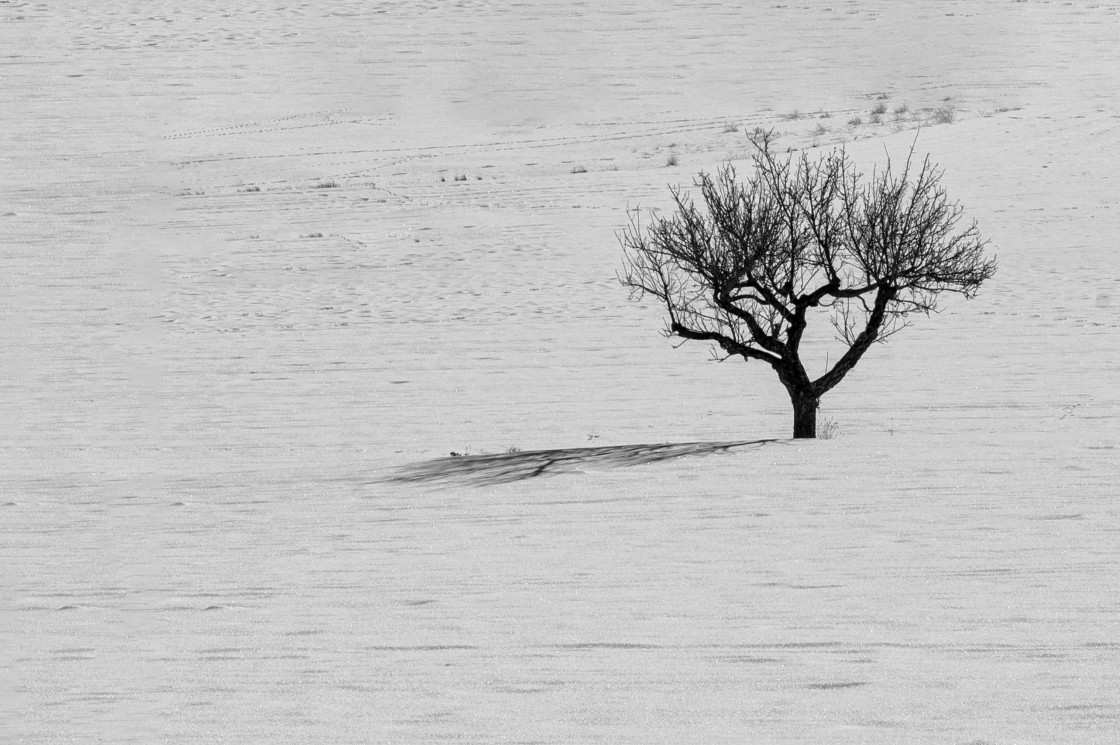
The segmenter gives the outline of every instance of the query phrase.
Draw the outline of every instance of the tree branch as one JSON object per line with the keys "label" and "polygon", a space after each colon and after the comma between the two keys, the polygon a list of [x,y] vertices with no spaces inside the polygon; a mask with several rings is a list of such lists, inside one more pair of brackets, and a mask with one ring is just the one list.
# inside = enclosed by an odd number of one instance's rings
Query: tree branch
{"label": "tree branch", "polygon": [[737,354],[745,358],[761,360],[773,366],[781,365],[782,361],[780,358],[761,350],[756,349],[719,333],[707,331],[699,331],[687,328],[678,323],[673,323],[671,329],[675,334],[687,339],[713,341],[730,354]]}
{"label": "tree branch", "polygon": [[855,365],[871,345],[876,341],[887,315],[887,308],[893,297],[894,291],[887,287],[880,287],[877,293],[875,302],[863,331],[853,339],[848,349],[829,371],[812,383],[812,387],[817,396],[821,396],[836,386]]}

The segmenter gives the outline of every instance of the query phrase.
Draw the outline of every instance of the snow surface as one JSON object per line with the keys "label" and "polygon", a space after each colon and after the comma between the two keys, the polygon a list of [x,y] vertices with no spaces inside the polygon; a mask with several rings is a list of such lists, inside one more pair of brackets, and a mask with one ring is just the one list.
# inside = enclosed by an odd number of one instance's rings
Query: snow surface
{"label": "snow surface", "polygon": [[[363,1],[0,2],[0,645],[0,741],[23,743],[1120,743],[1120,425],[1120,277],[1115,269],[1120,221],[1120,5],[1113,2],[875,1],[822,4]],[[775,128],[784,147],[846,146],[868,170],[915,147],[946,167],[946,185],[992,240],[1001,269],[976,301],[949,298],[945,310],[876,348],[823,403],[841,436],[795,443],[788,400],[769,369],[711,360],[703,345],[668,343],[657,307],[629,301],[615,279],[627,209],[666,207],[669,186],[746,155],[753,128]],[[819,322],[813,359],[836,354]],[[950,106],[955,121],[937,124],[932,112]]]}

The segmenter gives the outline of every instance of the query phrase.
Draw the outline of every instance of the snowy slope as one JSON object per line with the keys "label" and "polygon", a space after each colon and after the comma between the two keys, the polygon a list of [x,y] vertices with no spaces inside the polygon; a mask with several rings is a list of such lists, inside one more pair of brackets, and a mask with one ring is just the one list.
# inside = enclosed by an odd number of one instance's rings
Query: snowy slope
{"label": "snowy slope", "polygon": [[[191,2],[0,4],[0,277],[0,493],[0,665],[0,740],[19,742],[1111,743],[1120,727],[1118,450],[1120,443],[1120,279],[1113,268],[1120,216],[1115,177],[1120,140],[1120,5],[1082,2],[835,2],[831,6],[625,3],[250,2],[225,11]],[[792,442],[788,399],[769,369],[711,361],[704,346],[663,340],[658,308],[629,301],[615,279],[626,209],[665,207],[669,186],[747,154],[753,128],[775,128],[786,148],[845,146],[868,169],[915,146],[946,167],[946,185],[992,240],[1001,269],[975,301],[948,299],[945,310],[875,349],[823,403],[839,438]],[[821,366],[829,334],[816,336]]]}

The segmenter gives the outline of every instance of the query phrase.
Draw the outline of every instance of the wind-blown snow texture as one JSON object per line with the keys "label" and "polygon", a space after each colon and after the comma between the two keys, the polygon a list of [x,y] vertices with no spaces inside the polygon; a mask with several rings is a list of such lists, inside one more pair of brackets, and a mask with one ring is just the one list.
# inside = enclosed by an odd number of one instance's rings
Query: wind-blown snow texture
{"label": "wind-blown snow texture", "polygon": [[[319,3],[69,2],[0,2],[0,532],[0,738],[6,742],[345,743],[1115,743],[1120,726],[1120,509],[1117,504],[1120,391],[1117,158],[1120,147],[1120,7],[1116,3],[976,2],[777,4],[378,2],[327,0]],[[701,344],[672,349],[656,306],[629,302],[615,279],[626,209],[666,207],[668,186],[747,154],[753,128],[776,128],[780,147],[846,146],[868,170],[915,147],[946,167],[946,185],[992,239],[1001,270],[976,301],[947,300],[945,311],[876,348],[823,403],[840,437],[792,442],[788,398],[767,368],[711,361]],[[817,319],[814,360],[836,359],[824,319]]]}

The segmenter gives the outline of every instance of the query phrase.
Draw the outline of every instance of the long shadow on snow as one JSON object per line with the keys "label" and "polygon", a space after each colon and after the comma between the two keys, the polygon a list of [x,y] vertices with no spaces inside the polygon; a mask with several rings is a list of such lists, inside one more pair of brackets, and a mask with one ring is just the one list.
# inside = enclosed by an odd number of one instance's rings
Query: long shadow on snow
{"label": "long shadow on snow", "polygon": [[583,467],[625,467],[663,461],[691,455],[706,455],[751,445],[760,446],[778,440],[764,439],[751,441],[700,442],[626,445],[508,452],[499,454],[468,455],[439,458],[411,464],[400,468],[388,481],[417,483],[449,481],[460,481],[478,484],[510,483],[539,476],[576,471]]}

